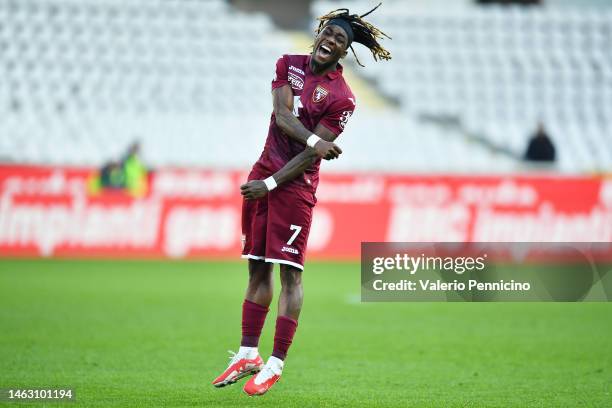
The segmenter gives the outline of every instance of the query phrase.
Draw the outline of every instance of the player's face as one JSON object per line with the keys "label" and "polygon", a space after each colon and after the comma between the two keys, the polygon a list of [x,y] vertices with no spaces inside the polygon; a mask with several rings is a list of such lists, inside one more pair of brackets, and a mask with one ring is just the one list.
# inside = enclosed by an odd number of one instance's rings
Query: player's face
{"label": "player's face", "polygon": [[339,59],[345,56],[348,42],[348,38],[347,35],[343,29],[336,25],[327,25],[321,32],[315,40],[315,43],[313,49],[313,58],[316,63],[322,66],[328,66],[337,63]]}

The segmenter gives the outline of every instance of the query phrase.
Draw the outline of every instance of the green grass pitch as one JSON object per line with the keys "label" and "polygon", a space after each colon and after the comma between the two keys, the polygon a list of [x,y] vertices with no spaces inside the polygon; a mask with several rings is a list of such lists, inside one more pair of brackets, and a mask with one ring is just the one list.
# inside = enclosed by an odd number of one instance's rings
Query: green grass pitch
{"label": "green grass pitch", "polygon": [[[241,390],[242,383],[215,390],[209,383],[228,363],[227,349],[237,349],[240,336],[240,313],[246,279],[245,262],[205,262],[2,260],[0,264],[0,388],[70,386],[76,389],[77,402],[63,405],[71,407],[180,407],[184,406],[347,407],[377,407],[584,406],[610,406],[612,402],[612,304],[510,303],[409,303],[363,304],[359,302],[359,265],[350,263],[309,263],[304,276],[305,301],[297,333],[281,380],[265,397],[249,398]],[[265,359],[271,352],[276,306],[272,307],[259,347]],[[15,404],[0,402],[0,406],[63,406],[57,403]]]}

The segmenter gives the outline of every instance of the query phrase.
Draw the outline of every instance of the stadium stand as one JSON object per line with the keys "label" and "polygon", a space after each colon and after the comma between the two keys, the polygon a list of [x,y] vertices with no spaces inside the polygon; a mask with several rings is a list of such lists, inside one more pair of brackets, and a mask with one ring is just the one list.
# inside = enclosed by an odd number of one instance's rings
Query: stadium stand
{"label": "stadium stand", "polygon": [[133,139],[141,139],[147,161],[155,166],[169,165],[230,167],[252,161],[266,134],[270,111],[269,86],[276,59],[290,48],[288,40],[277,34],[267,16],[260,14],[243,14],[231,9],[225,1],[164,1],[156,0],[130,1],[0,0],[0,117],[0,159],[6,161],[37,163],[98,165],[112,157],[117,157]]}
{"label": "stadium stand", "polygon": [[[120,154],[133,139],[141,140],[145,159],[153,166],[190,166],[224,168],[246,168],[256,159],[266,134],[270,111],[269,85],[277,56],[295,50],[287,33],[278,32],[265,14],[239,12],[224,1],[166,0],[0,0],[0,145],[0,160],[7,162],[96,165]],[[462,172],[522,170],[519,157],[538,121],[543,120],[558,148],[558,170],[566,172],[609,171],[612,167],[612,14],[609,9],[590,10],[497,7],[409,8],[404,1],[386,1],[382,12],[373,14],[371,20],[395,38],[387,43],[395,58],[389,63],[372,63],[362,49],[356,48],[367,68],[354,67],[351,56],[345,64],[374,84],[379,91],[398,104],[396,108],[381,110],[358,110],[340,141],[346,156],[328,168],[336,170],[376,170]],[[316,16],[340,6],[338,2],[320,1],[313,3],[312,14]],[[371,2],[351,2],[351,10],[371,9]]]}
{"label": "stadium stand", "polygon": [[[612,169],[612,14],[612,8],[601,8],[477,6],[457,7],[411,7],[400,1],[386,1],[383,12],[372,14],[371,20],[392,35],[393,40],[388,46],[395,57],[390,65],[369,63],[367,68],[360,71],[389,96],[399,100],[402,112],[412,118],[437,118],[440,123],[451,117],[462,125],[454,128],[489,147],[494,146],[516,158],[523,153],[528,135],[533,132],[539,120],[544,122],[558,146],[561,160],[557,169],[568,172],[603,171]],[[486,169],[510,168],[512,160],[496,163],[495,155],[478,154],[480,149],[454,143],[449,132],[442,141],[438,130],[418,125],[419,136],[406,146],[407,151],[419,152],[436,159],[419,145],[430,138],[437,140],[432,148],[452,162],[451,169],[479,169],[484,164]],[[313,5],[313,14],[318,15],[340,6],[340,2],[320,1]],[[351,10],[368,10],[371,4],[367,0],[351,3]],[[397,144],[410,139],[399,133]]]}

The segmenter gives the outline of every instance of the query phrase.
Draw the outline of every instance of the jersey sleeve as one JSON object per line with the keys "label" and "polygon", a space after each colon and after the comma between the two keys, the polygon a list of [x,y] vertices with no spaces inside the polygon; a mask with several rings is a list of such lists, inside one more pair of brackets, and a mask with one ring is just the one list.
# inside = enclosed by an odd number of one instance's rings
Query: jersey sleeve
{"label": "jersey sleeve", "polygon": [[276,66],[276,70],[274,79],[272,80],[271,87],[272,90],[289,84],[288,79],[288,67],[286,59],[286,56],[283,56],[277,60]]}
{"label": "jersey sleeve", "polygon": [[354,111],[356,104],[355,106],[354,98],[345,98],[333,102],[328,109],[328,111],[321,120],[320,123],[332,132],[338,136],[343,132],[348,121]]}

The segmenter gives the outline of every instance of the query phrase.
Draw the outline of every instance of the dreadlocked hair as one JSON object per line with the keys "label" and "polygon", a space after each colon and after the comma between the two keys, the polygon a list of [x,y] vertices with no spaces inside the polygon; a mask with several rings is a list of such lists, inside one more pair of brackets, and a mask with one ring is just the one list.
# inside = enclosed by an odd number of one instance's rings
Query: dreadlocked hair
{"label": "dreadlocked hair", "polygon": [[[392,58],[390,52],[380,45],[378,41],[384,37],[391,39],[389,36],[373,25],[362,19],[377,9],[383,3],[379,3],[376,7],[366,13],[361,15],[355,14],[350,14],[348,9],[344,8],[340,8],[318,18],[319,24],[316,33],[318,35],[329,21],[335,19],[342,19],[349,23],[353,31],[354,37],[353,41],[361,44],[368,48],[372,53],[374,60],[389,60]],[[358,64],[363,67],[356,54],[351,44],[350,48]]]}

